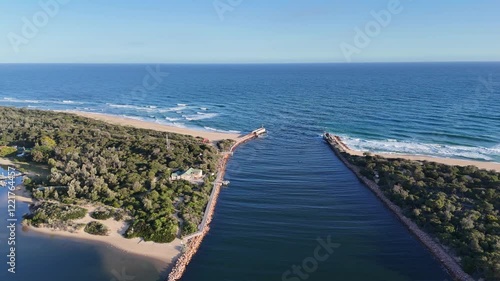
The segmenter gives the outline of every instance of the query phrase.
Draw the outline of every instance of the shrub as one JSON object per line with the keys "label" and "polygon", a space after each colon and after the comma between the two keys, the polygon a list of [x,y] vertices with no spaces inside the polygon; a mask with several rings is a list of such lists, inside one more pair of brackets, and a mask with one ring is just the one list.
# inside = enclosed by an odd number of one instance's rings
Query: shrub
{"label": "shrub", "polygon": [[182,234],[183,236],[187,236],[188,235],[196,232],[197,231],[198,231],[197,225],[191,222],[189,222],[185,221],[182,227]]}
{"label": "shrub", "polygon": [[102,209],[100,210],[96,210],[90,214],[91,217],[95,219],[102,220],[106,220],[112,217],[113,215],[113,214],[110,210],[106,209]]}
{"label": "shrub", "polygon": [[124,216],[124,215],[123,211],[119,210],[118,210],[114,212],[113,216],[114,220],[119,221],[123,220]]}
{"label": "shrub", "polygon": [[11,156],[15,155],[15,154],[17,151],[18,150],[12,147],[8,147],[4,146],[2,147],[0,147],[0,157],[4,157]]}
{"label": "shrub", "polygon": [[101,223],[96,221],[91,221],[93,222],[90,222],[85,226],[84,231],[90,234],[94,235],[107,236],[109,231],[109,230],[105,225]]}
{"label": "shrub", "polygon": [[53,224],[63,222],[67,222],[72,220],[84,218],[88,211],[81,207],[73,205],[51,202],[43,202],[40,204],[32,205],[32,213],[26,216],[27,222],[35,226],[38,226],[42,224]]}

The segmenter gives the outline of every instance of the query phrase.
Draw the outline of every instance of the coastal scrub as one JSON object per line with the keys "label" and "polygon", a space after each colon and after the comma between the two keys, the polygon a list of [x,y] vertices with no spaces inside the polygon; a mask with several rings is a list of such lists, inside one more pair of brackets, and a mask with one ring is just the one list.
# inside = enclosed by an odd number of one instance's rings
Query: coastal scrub
{"label": "coastal scrub", "polygon": [[[34,196],[41,201],[48,200],[70,204],[87,204],[106,205],[111,208],[120,209],[131,217],[130,227],[126,232],[126,238],[141,237],[145,240],[163,243],[170,242],[176,238],[180,229],[190,232],[201,222],[204,208],[207,204],[211,189],[211,180],[207,178],[200,182],[194,182],[182,179],[178,180],[171,180],[170,175],[177,171],[184,171],[190,168],[201,170],[204,175],[211,175],[216,173],[219,156],[217,147],[191,136],[169,133],[167,142],[165,133],[157,131],[110,124],[100,121],[65,113],[0,107],[0,131],[7,131],[11,133],[0,135],[0,145],[31,147],[31,153],[26,160],[48,165],[51,171],[48,177],[34,180],[30,185]],[[44,218],[39,216],[29,218],[34,226],[42,222]],[[105,219],[108,214],[99,212],[92,215]],[[43,204],[36,209],[44,209],[49,206]]]}

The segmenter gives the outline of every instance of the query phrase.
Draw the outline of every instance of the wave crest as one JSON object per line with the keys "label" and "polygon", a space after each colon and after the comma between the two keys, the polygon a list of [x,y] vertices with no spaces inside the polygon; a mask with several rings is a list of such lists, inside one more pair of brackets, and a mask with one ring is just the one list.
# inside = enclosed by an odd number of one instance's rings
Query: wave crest
{"label": "wave crest", "polygon": [[375,153],[392,153],[418,155],[423,155],[444,157],[451,158],[463,158],[490,161],[497,157],[500,157],[500,144],[491,148],[481,147],[475,147],[452,145],[425,143],[395,140],[391,139],[383,140],[371,140],[341,136],[341,138],[347,146],[355,150],[362,151],[367,151]]}
{"label": "wave crest", "polygon": [[218,116],[218,114],[216,113],[203,113],[199,112],[195,115],[183,115],[181,116],[185,118],[185,120],[192,121],[208,119],[210,119]]}

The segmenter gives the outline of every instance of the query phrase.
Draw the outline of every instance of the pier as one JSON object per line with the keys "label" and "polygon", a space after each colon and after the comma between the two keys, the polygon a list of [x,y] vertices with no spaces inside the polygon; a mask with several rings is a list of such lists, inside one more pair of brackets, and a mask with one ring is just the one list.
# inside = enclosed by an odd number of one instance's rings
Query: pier
{"label": "pier", "polygon": [[208,232],[210,228],[209,226],[212,219],[220,190],[224,182],[224,178],[226,166],[229,159],[233,154],[234,150],[240,145],[251,140],[261,136],[267,132],[265,128],[261,127],[244,136],[240,137],[236,141],[231,147],[228,152],[225,152],[220,160],[218,167],[218,172],[209,200],[205,209],[203,220],[198,227],[198,232],[192,234],[184,237],[183,240],[186,241],[186,249],[180,256],[168,277],[167,281],[176,281],[180,279],[185,271],[187,266],[197,251],[204,237]]}
{"label": "pier", "polygon": [[352,170],[359,180],[373,192],[379,199],[403,224],[436,258],[446,269],[453,278],[458,281],[474,281],[467,273],[466,274],[456,260],[444,249],[442,245],[437,242],[430,235],[425,232],[415,223],[403,214],[403,212],[400,207],[388,199],[378,185],[373,181],[367,178],[361,174],[360,169],[348,161],[344,156],[350,149],[341,141],[340,137],[328,133],[324,133],[323,138],[341,161],[351,170]]}
{"label": "pier", "polygon": [[323,138],[326,142],[330,144],[331,147],[335,149],[340,151],[341,152],[346,152],[346,146],[343,144],[338,136],[330,134],[331,133],[324,133]]}

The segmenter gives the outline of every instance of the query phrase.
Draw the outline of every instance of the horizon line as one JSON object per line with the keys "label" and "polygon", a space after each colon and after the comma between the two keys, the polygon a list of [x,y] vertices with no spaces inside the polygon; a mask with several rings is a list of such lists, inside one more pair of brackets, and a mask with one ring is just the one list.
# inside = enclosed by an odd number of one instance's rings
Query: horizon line
{"label": "horizon line", "polygon": [[36,64],[40,65],[45,64],[57,64],[90,65],[125,65],[123,64],[132,65],[156,64],[173,65],[267,65],[278,65],[301,64],[346,64],[344,65],[352,64],[407,64],[414,63],[412,64],[428,63],[500,63],[500,60],[486,61],[478,60],[476,61],[472,60],[459,60],[455,61],[376,61],[354,62],[0,62],[0,65],[9,65]]}

